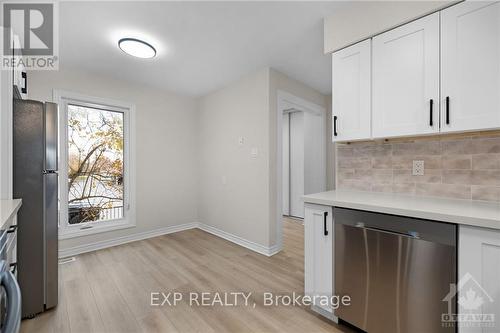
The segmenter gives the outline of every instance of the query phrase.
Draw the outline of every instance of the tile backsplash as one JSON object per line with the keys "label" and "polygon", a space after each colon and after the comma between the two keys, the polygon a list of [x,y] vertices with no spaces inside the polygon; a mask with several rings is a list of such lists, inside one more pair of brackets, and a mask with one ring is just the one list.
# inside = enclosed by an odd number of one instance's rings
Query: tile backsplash
{"label": "tile backsplash", "polygon": [[[364,142],[345,144],[337,144],[337,175],[336,180],[338,189],[345,189],[378,192],[390,192],[422,196],[429,196],[500,202],[500,131],[451,135],[406,139],[397,139],[385,141]],[[424,175],[419,176],[412,175],[413,160],[424,160]]]}

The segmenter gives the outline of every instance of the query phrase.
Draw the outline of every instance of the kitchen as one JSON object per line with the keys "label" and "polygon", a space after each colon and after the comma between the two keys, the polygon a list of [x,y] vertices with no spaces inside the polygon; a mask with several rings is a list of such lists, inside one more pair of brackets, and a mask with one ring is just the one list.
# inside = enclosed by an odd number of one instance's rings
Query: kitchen
{"label": "kitchen", "polygon": [[[498,4],[463,2],[404,24],[333,53],[333,141],[337,143],[337,191],[305,195],[305,293],[323,293],[348,294],[359,303],[333,310],[329,305],[316,307],[318,312],[337,321],[345,321],[368,332],[441,332],[498,331],[491,324],[500,313],[493,300],[499,291],[498,277],[500,257],[499,206],[499,172],[496,166],[500,145],[497,129],[500,122],[498,91],[499,86],[498,37],[490,33],[498,28]],[[483,321],[469,322],[477,314],[484,316]],[[474,304],[475,297],[482,297],[479,303]]]}
{"label": "kitchen", "polygon": [[[61,2],[56,5],[58,68],[46,70],[17,68],[1,71],[0,172],[3,262],[1,279],[7,305],[3,307],[2,332],[224,331],[235,332],[327,331],[332,332],[497,332],[500,262],[500,2],[222,2],[81,2]],[[17,35],[11,38],[14,54],[4,58],[32,57]],[[241,295],[237,302],[227,295]]]}

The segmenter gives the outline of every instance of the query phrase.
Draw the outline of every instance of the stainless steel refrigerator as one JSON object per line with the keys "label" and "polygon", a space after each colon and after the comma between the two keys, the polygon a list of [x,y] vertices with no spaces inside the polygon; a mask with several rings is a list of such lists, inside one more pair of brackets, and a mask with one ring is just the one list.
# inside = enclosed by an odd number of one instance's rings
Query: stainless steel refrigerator
{"label": "stainless steel refrigerator", "polygon": [[57,104],[28,100],[15,99],[13,116],[14,186],[14,197],[23,199],[23,204],[18,215],[18,244],[17,248],[18,268],[18,280],[22,296],[22,318],[31,317],[57,305],[58,297],[58,186],[57,135],[58,111]]}

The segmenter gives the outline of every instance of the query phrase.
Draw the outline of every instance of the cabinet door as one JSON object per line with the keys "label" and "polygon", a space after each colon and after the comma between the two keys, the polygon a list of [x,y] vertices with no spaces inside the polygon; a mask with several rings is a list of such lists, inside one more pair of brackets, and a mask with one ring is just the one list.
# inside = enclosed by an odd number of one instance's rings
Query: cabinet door
{"label": "cabinet door", "polygon": [[[332,250],[333,246],[333,226],[332,207],[318,205],[306,204],[305,213],[305,294],[312,296],[324,296],[331,297],[333,290],[333,254]],[[321,304],[320,299],[318,297],[314,306],[324,311],[328,314],[333,314],[331,304]]]}
{"label": "cabinet door", "polygon": [[371,138],[371,40],[365,40],[348,48],[335,52],[332,59],[332,116],[333,141],[347,141],[367,139]]}
{"label": "cabinet door", "polygon": [[393,137],[435,133],[439,131],[439,13],[435,13],[377,36],[373,38],[373,85],[372,89],[373,97],[372,113],[373,137],[378,138]]}
{"label": "cabinet door", "polygon": [[459,333],[470,333],[475,332],[488,333],[498,332],[499,327],[500,309],[498,303],[500,300],[500,285],[499,281],[500,271],[500,231],[489,229],[464,226],[460,226],[459,231],[459,247],[458,260],[459,282],[457,287],[458,291],[458,299],[467,302],[458,305],[458,313],[469,314],[493,315],[496,322],[494,327],[481,327],[475,323],[471,323],[470,327],[463,325],[459,329]]}
{"label": "cabinet door", "polygon": [[442,116],[441,123],[443,132],[464,131],[499,128],[500,122],[500,3],[468,1],[448,8],[441,12],[441,80]]}

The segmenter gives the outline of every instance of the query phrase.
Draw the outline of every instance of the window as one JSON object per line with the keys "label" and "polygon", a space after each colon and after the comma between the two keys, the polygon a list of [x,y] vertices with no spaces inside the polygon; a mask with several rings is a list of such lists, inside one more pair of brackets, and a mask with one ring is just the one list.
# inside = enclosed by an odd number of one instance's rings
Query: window
{"label": "window", "polygon": [[123,113],[104,109],[93,108],[76,104],[67,104],[68,155],[68,223],[71,225],[75,224],[90,223],[114,219],[121,219],[123,215],[123,196],[124,192],[123,179],[124,174],[123,151],[124,146]]}
{"label": "window", "polygon": [[60,129],[59,159],[60,181],[60,238],[74,237],[93,233],[134,226],[135,220],[132,197],[133,191],[133,165],[131,164],[132,144],[131,118],[133,107],[124,103],[79,95],[66,92],[56,92],[59,107]]}

